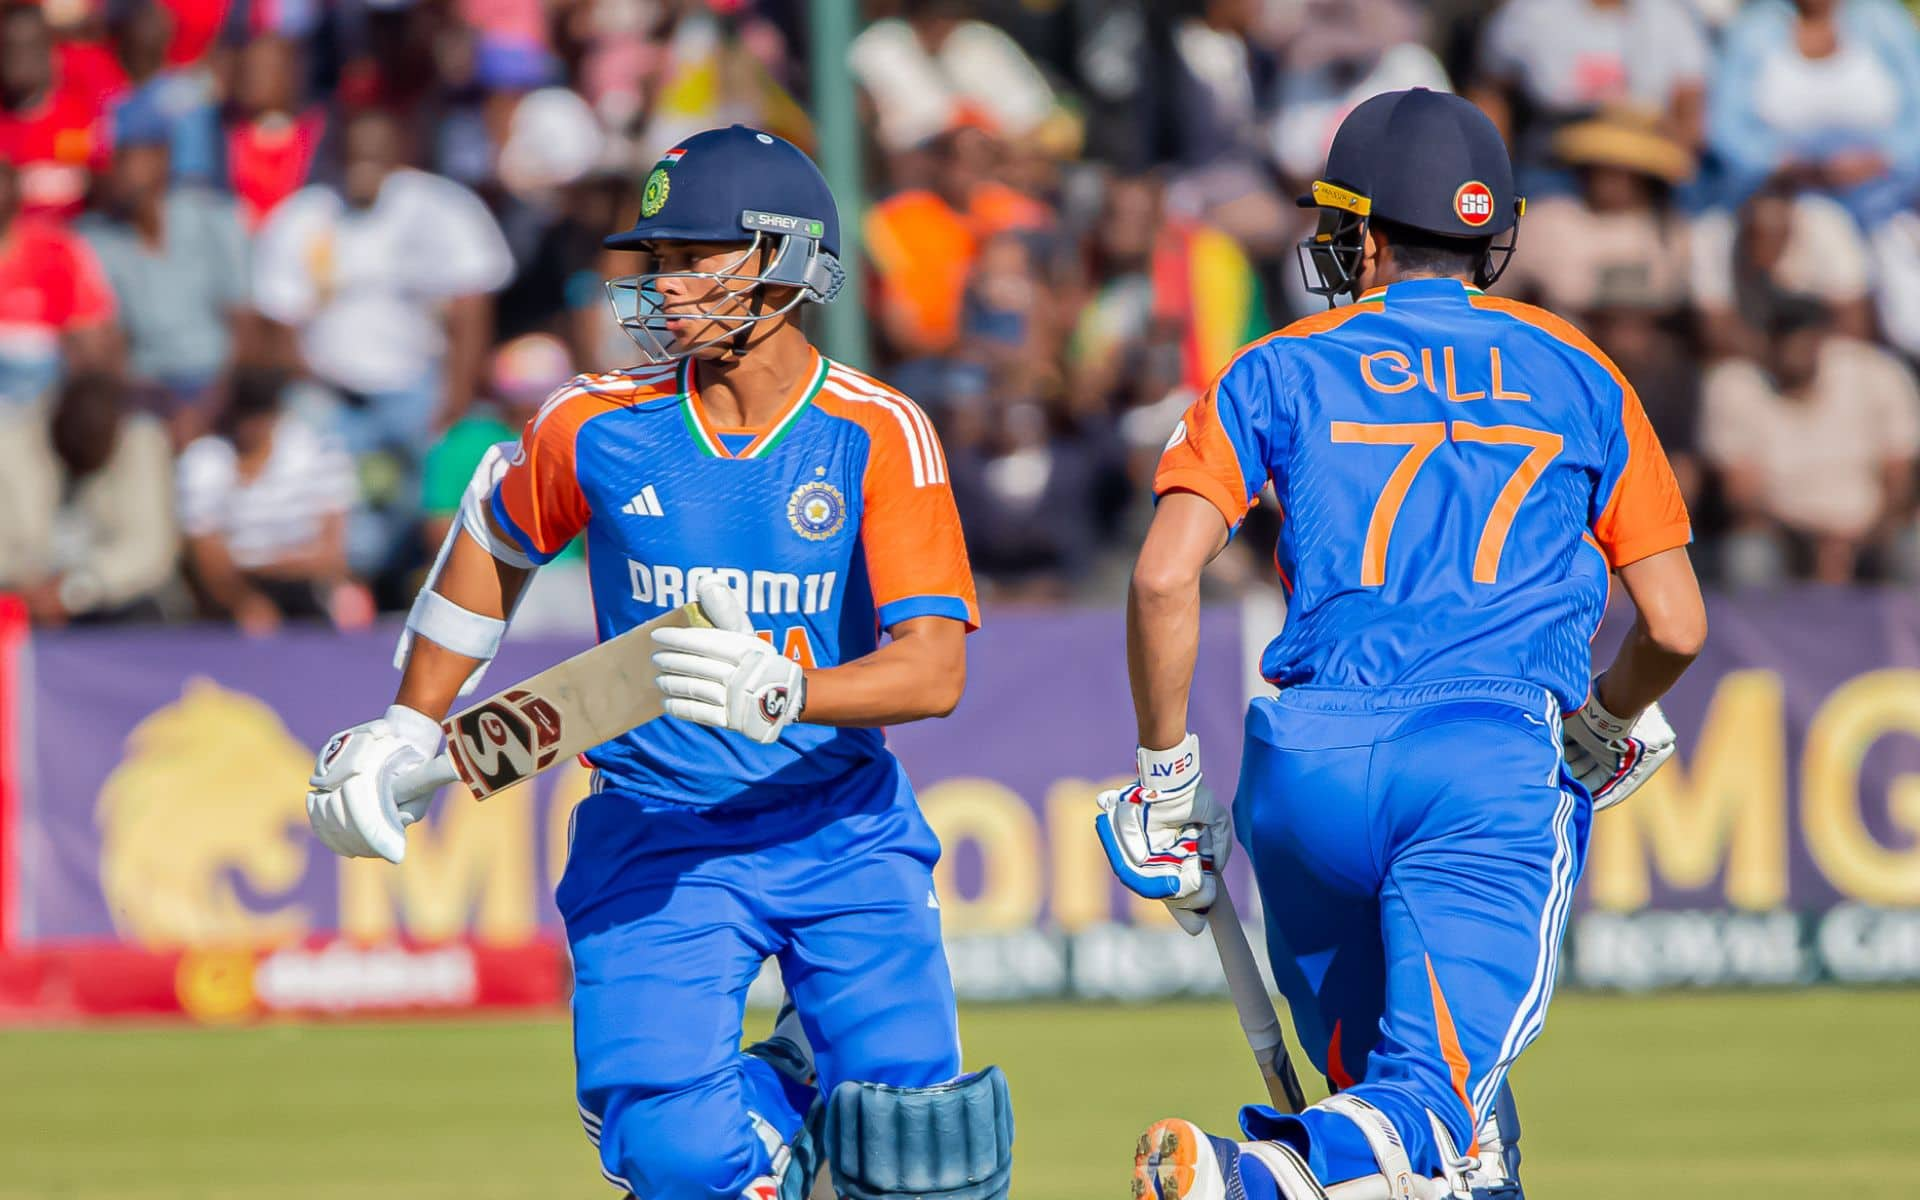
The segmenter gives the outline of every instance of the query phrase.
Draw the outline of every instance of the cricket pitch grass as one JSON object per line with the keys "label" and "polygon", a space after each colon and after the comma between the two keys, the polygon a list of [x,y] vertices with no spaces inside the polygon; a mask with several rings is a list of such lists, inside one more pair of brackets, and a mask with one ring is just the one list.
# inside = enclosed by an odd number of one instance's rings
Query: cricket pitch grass
{"label": "cricket pitch grass", "polygon": [[[533,1200],[614,1197],[599,1179],[573,1108],[569,1038],[562,1020],[268,1026],[236,1029],[120,1028],[10,1031],[0,1035],[0,1200]],[[1709,1200],[1805,1196],[1874,1200],[1912,1197],[1920,1171],[1920,1088],[1915,1087],[1913,1027],[1920,991],[1821,991],[1559,997],[1541,1040],[1517,1068],[1529,1194],[1536,1200]],[[1227,1002],[1148,1006],[969,1006],[961,1016],[969,1066],[1001,1062],[1013,1083],[1018,1125],[1015,1200],[1123,1200],[1137,1131],[1158,1115],[1181,1114],[1227,1130],[1239,1102],[1258,1098],[1259,1084]]]}

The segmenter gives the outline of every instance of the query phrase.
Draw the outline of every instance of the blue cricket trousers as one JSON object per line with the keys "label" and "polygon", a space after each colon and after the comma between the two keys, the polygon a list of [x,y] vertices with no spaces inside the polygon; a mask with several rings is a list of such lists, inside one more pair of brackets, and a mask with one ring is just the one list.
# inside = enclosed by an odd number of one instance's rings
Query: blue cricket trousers
{"label": "blue cricket trousers", "polygon": [[[1270,959],[1307,1054],[1331,1085],[1367,1101],[1393,1121],[1416,1169],[1435,1177],[1441,1164],[1427,1113],[1438,1114],[1459,1151],[1468,1152],[1516,1057],[1540,1033],[1553,988],[1559,946],[1586,849],[1591,807],[1586,791],[1562,768],[1559,705],[1539,686],[1505,680],[1467,679],[1388,688],[1295,687],[1254,703],[1248,713],[1242,773],[1234,808],[1239,838],[1252,859],[1265,912]],[[1313,1109],[1296,1118],[1251,1105],[1241,1113],[1247,1135],[1293,1143],[1324,1185],[1360,1177],[1378,1170],[1357,1126],[1341,1115]]]}
{"label": "blue cricket trousers", "polygon": [[575,975],[573,1007],[578,1104],[608,1180],[648,1200],[733,1200],[772,1163],[761,1129],[788,1140],[799,1127],[814,1093],[785,1082],[767,1063],[738,1053],[747,991],[767,957],[776,958],[816,1056],[821,1091],[850,1079],[908,1087],[940,1084],[960,1074],[959,1035],[931,873],[940,849],[896,760],[884,755],[820,789],[771,788],[748,809],[662,810],[611,790],[587,797],[575,813],[569,860],[555,897],[567,929]]}

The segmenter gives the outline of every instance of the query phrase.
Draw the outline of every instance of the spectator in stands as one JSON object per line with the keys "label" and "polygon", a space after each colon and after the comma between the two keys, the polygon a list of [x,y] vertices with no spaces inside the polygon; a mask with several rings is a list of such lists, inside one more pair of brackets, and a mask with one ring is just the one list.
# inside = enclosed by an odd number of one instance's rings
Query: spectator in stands
{"label": "spectator in stands", "polygon": [[0,9],[0,155],[14,164],[19,174],[17,200],[20,212],[68,217],[79,211],[86,197],[90,166],[104,145],[101,121],[104,96],[64,76],[56,64],[52,38],[45,15],[39,5],[15,3]]}
{"label": "spectator in stands", "polygon": [[0,155],[0,324],[7,326],[8,336],[0,341],[0,425],[39,414],[57,382],[63,363],[74,369],[111,365],[116,348],[112,324],[115,308],[112,291],[92,250],[68,229],[49,218],[21,213],[19,174],[10,161]]}
{"label": "spectator in stands", "polygon": [[78,620],[155,620],[166,614],[163,602],[175,580],[179,540],[174,518],[172,445],[157,419],[128,409],[121,384],[111,375],[94,372],[69,376],[53,411],[48,438],[34,439],[42,460],[30,473],[31,488],[14,487],[14,502],[0,507],[0,522],[10,532],[0,536],[0,585],[20,591],[35,622],[56,626]]}
{"label": "spectator in stands", "polygon": [[1828,583],[1844,583],[1885,569],[1912,521],[1914,471],[1920,452],[1920,395],[1910,370],[1885,350],[1832,333],[1829,312],[1816,298],[1788,297],[1774,302],[1766,329],[1770,354],[1764,364],[1735,359],[1715,366],[1706,378],[1701,443],[1706,458],[1717,470],[1735,525],[1721,566],[1726,578],[1737,583],[1767,583],[1794,572]]}
{"label": "spectator in stands", "polygon": [[270,33],[250,40],[238,55],[234,91],[234,115],[225,135],[228,180],[249,230],[257,230],[270,211],[308,182],[328,124],[324,105],[303,105],[300,84],[304,67],[296,41]]}
{"label": "spectator in stands", "polygon": [[127,351],[127,372],[143,394],[140,399],[176,423],[176,436],[181,445],[204,430],[214,386],[232,359],[235,327],[244,311],[248,288],[245,237],[233,205],[223,196],[199,186],[169,187],[171,147],[179,142],[167,125],[149,115],[124,114],[110,169],[99,185],[104,201],[99,211],[82,216],[75,226],[97,255],[116,295]]}
{"label": "spectator in stands", "polygon": [[1506,0],[1483,29],[1477,80],[1468,94],[1500,124],[1530,180],[1522,190],[1538,197],[1557,184],[1553,176],[1542,173],[1550,165],[1552,138],[1560,126],[1609,104],[1630,103],[1659,114],[1667,134],[1691,149],[1701,142],[1703,103],[1709,75],[1709,47],[1695,18],[1683,0]]}
{"label": "spectator in stands", "polygon": [[988,595],[1003,601],[1058,600],[1087,567],[1100,542],[1097,532],[1102,504],[1102,464],[1096,456],[1097,443],[1066,435],[1045,407],[1028,393],[999,387],[995,395],[1016,397],[1005,405],[978,395],[955,403],[950,426],[958,444],[947,449],[955,500],[966,530],[971,561]]}
{"label": "spectator in stands", "polygon": [[1046,77],[1012,38],[1000,29],[974,17],[975,5],[959,0],[909,0],[901,6],[902,16],[872,22],[856,37],[849,50],[849,65],[871,108],[881,146],[890,153],[904,153],[951,128],[963,112],[975,113],[1011,143],[1043,136],[1049,123],[1064,119]]}
{"label": "spectator in stands", "polygon": [[1052,212],[1043,204],[994,178],[1000,143],[979,124],[965,120],[898,164],[903,174],[921,174],[925,184],[906,188],[874,205],[867,214],[863,230],[878,293],[875,315],[888,346],[902,359],[943,354],[953,350],[959,341],[965,289],[982,241],[1006,230],[1037,230],[1052,224]]}
{"label": "spectator in stands", "polygon": [[1296,6],[1296,21],[1287,31],[1275,114],[1268,125],[1273,156],[1291,191],[1300,192],[1322,171],[1334,132],[1345,115],[1365,99],[1384,91],[1421,87],[1441,91],[1452,90],[1448,73],[1424,41],[1424,14],[1406,0],[1307,0]]}
{"label": "spectator in stands", "polygon": [[1911,201],[1920,185],[1920,37],[1909,14],[1891,0],[1763,0],[1745,8],[1728,31],[1709,104],[1709,139],[1723,172],[1719,200],[1734,207],[1772,180],[1821,192],[1840,202],[1869,231]]}
{"label": "spectator in stands", "polygon": [[288,414],[284,407],[285,375],[253,368],[236,371],[215,432],[194,441],[181,455],[178,468],[178,501],[181,524],[187,539],[188,564],[206,609],[234,620],[244,632],[258,636],[275,631],[285,618],[331,617],[338,625],[361,624],[370,613],[370,601],[349,576],[347,557],[347,518],[356,494],[353,462],[339,445]]}
{"label": "spectator in stands", "polygon": [[1765,357],[1766,304],[1780,294],[1818,297],[1836,334],[1865,341],[1873,335],[1869,291],[1873,274],[1866,241],[1843,207],[1825,196],[1796,192],[1785,181],[1777,181],[1747,201],[1736,214],[1713,211],[1703,214],[1693,227],[1691,289],[1701,320],[1704,344],[1711,357],[1739,354],[1760,360]]}
{"label": "spectator in stands", "polygon": [[353,116],[345,130],[345,164],[341,186],[310,185],[282,202],[259,233],[253,259],[253,304],[262,315],[295,335],[298,364],[326,389],[313,399],[314,418],[358,459],[383,458],[386,487],[369,497],[374,506],[356,525],[352,550],[355,567],[372,575],[389,567],[414,515],[415,471],[433,433],[459,418],[473,399],[491,339],[493,296],[511,275],[511,257],[497,224],[476,195],[452,181],[404,165],[399,130],[392,118],[375,109]]}
{"label": "spectator in stands", "polygon": [[1555,161],[1573,172],[1579,190],[1529,203],[1522,236],[1501,287],[1506,293],[1532,299],[1559,313],[1582,313],[1598,307],[1603,292],[1611,296],[1635,295],[1637,307],[1677,315],[1686,307],[1689,257],[1686,221],[1674,208],[1673,188],[1693,174],[1693,154],[1664,131],[1655,113],[1620,108],[1563,127],[1554,138]]}
{"label": "spectator in stands", "polygon": [[1094,291],[1079,310],[1069,347],[1068,368],[1077,409],[1179,405],[1142,436],[1162,446],[1180,411],[1224,365],[1233,352],[1270,329],[1260,279],[1236,241],[1204,223],[1164,213],[1159,184],[1152,176],[1114,180],[1108,187],[1105,206],[1091,227],[1087,255]]}
{"label": "spectator in stands", "polygon": [[170,167],[174,181],[215,187],[224,176],[223,145],[214,75],[203,62],[169,66],[168,53],[176,25],[170,10],[158,0],[120,0],[111,7],[110,29],[115,51],[127,78],[127,89],[110,106],[108,127],[115,144],[131,135],[144,136],[156,126],[166,132],[171,150]]}
{"label": "spectator in stands", "polygon": [[1248,38],[1259,7],[1251,0],[1185,0],[1174,9],[1183,14],[1174,27],[1170,60],[1163,68],[1172,72],[1169,149],[1174,163],[1166,200],[1170,209],[1223,230],[1258,259],[1276,259],[1284,252],[1290,254],[1300,221],[1290,197],[1282,198],[1270,173],[1262,126],[1271,105],[1276,70],[1271,56]]}

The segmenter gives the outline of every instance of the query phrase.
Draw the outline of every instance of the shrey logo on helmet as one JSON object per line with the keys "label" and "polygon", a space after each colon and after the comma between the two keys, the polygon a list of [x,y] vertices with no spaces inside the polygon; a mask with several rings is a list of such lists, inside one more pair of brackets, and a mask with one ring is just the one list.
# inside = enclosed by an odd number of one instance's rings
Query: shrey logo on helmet
{"label": "shrey logo on helmet", "polygon": [[1494,197],[1492,191],[1485,183],[1475,180],[1463,184],[1456,192],[1454,198],[1454,211],[1464,223],[1476,227],[1486,225],[1494,216]]}

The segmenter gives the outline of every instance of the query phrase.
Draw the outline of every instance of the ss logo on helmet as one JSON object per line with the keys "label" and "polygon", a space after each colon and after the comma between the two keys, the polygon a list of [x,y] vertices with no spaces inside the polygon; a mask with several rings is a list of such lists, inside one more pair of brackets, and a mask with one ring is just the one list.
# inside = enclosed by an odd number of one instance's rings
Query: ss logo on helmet
{"label": "ss logo on helmet", "polygon": [[1457,190],[1454,199],[1454,208],[1459,219],[1469,226],[1478,227],[1487,224],[1494,216],[1494,197],[1489,187],[1480,181],[1468,181]]}

